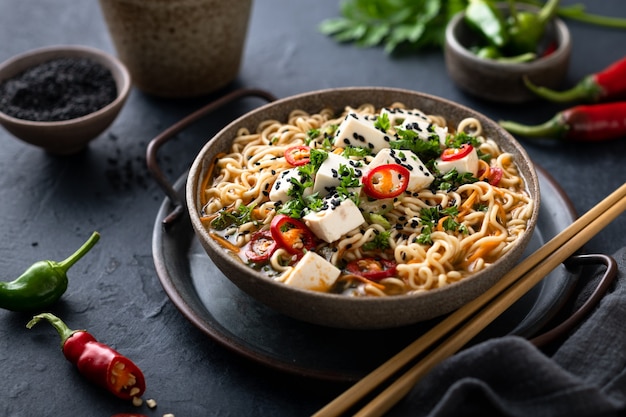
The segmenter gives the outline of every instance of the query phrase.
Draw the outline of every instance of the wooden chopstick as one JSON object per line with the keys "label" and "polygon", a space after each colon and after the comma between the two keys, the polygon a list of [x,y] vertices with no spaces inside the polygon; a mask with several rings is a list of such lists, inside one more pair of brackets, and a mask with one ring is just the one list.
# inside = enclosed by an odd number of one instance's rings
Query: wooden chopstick
{"label": "wooden chopstick", "polygon": [[[314,416],[319,417],[341,415],[413,361],[421,354],[514,284],[512,290],[503,295],[492,305],[484,310],[479,317],[457,331],[445,345],[439,347],[397,380],[356,415],[380,415],[405,395],[417,381],[435,365],[458,350],[503,311],[530,289],[554,268],[577,250],[586,242],[626,209],[626,183],[625,183],[543,246],[512,269],[497,283],[479,297],[455,311],[426,333],[318,411]],[[520,283],[516,284],[522,277],[526,277]]]}

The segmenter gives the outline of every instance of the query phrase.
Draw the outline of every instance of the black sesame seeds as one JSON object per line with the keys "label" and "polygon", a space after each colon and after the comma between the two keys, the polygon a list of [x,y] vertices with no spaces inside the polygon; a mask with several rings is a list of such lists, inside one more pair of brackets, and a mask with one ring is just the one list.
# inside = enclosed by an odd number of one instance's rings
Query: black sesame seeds
{"label": "black sesame seeds", "polygon": [[67,58],[54,59],[32,67],[0,84],[0,111],[16,118],[35,121],[62,121],[84,116],[100,109],[115,100],[117,93],[115,81],[110,71],[102,65],[89,58]]}

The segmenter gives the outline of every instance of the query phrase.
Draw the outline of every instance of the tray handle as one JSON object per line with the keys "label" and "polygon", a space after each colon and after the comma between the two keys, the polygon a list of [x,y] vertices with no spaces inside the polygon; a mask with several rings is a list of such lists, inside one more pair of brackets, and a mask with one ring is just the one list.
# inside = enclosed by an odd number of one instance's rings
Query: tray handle
{"label": "tray handle", "polygon": [[258,97],[266,100],[269,102],[275,101],[277,98],[270,93],[259,89],[237,89],[213,101],[190,114],[165,130],[149,142],[146,153],[147,168],[157,183],[163,190],[174,206],[174,208],[162,221],[163,225],[167,226],[176,221],[183,211],[185,205],[183,200],[161,170],[157,160],[157,155],[159,148],[171,138],[201,118],[225,105],[242,98],[251,97]]}
{"label": "tray handle", "polygon": [[618,269],[616,261],[610,256],[602,254],[581,254],[572,256],[563,263],[568,268],[572,268],[580,265],[601,264],[607,267],[603,276],[599,281],[595,289],[582,306],[565,320],[551,329],[535,337],[530,339],[531,343],[540,348],[545,346],[562,338],[575,327],[580,324],[597,305],[604,296],[614,281],[617,275]]}

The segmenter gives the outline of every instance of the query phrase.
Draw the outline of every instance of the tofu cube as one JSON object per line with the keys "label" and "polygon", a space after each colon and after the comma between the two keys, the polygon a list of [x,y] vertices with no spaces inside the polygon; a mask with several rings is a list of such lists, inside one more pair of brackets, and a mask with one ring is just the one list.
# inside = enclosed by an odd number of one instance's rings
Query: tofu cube
{"label": "tofu cube", "polygon": [[[303,184],[306,180],[301,175],[298,168],[292,168],[281,172],[272,187],[269,193],[269,197],[271,201],[280,202],[285,202],[293,198],[288,194],[294,186],[290,178],[298,178]],[[304,197],[313,193],[313,187],[308,187],[302,192]]]}
{"label": "tofu cube", "polygon": [[375,153],[388,146],[389,143],[394,137],[376,128],[372,120],[363,116],[360,116],[354,113],[349,113],[344,119],[337,129],[335,137],[334,146],[343,147],[349,146],[366,148]]}
{"label": "tofu cube", "polygon": [[285,282],[285,284],[304,289],[316,291],[327,292],[330,287],[335,283],[341,272],[340,270],[322,257],[314,252],[308,250],[296,265]]}
{"label": "tofu cube", "polygon": [[408,150],[404,150],[385,148],[378,153],[368,165],[366,169],[370,170],[380,165],[391,164],[398,164],[403,166],[409,170],[410,174],[409,182],[407,190],[412,192],[427,188],[433,181],[434,177],[422,162],[416,154]]}
{"label": "tofu cube", "polygon": [[363,224],[365,220],[360,210],[352,200],[348,199],[340,201],[335,195],[325,198],[325,208],[321,211],[309,213],[303,217],[304,222],[314,234],[320,239],[330,243],[337,240],[347,233]]}
{"label": "tofu cube", "polygon": [[425,114],[418,110],[410,110],[385,108],[381,112],[381,114],[387,114],[392,126],[395,127],[399,125],[403,129],[416,131],[421,139],[426,140],[433,134],[437,135],[441,146],[445,147],[446,139],[448,135],[448,131],[447,127],[442,127],[434,124],[429,121]]}
{"label": "tofu cube", "polygon": [[410,122],[421,120],[422,121],[428,121],[427,116],[422,112],[418,110],[411,110],[396,108],[382,108],[380,115],[387,115],[388,118],[392,127],[405,124],[405,123]]}
{"label": "tofu cube", "polygon": [[477,176],[479,164],[479,161],[476,149],[474,148],[469,154],[462,158],[456,160],[448,161],[442,161],[441,159],[437,159],[435,163],[438,169],[443,173],[448,172],[455,168],[459,174],[471,172],[474,177]]}
{"label": "tofu cube", "polygon": [[341,184],[341,178],[339,174],[340,166],[343,165],[354,169],[355,177],[360,178],[363,173],[361,168],[357,167],[354,161],[334,153],[328,153],[328,156],[320,166],[315,176],[313,189],[313,193],[319,193],[320,196],[324,197],[334,190],[337,186]]}

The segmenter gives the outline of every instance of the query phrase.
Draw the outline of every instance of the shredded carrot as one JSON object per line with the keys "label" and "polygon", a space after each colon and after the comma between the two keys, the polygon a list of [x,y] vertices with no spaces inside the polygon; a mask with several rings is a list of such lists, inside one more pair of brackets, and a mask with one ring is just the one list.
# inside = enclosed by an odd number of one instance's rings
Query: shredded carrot
{"label": "shredded carrot", "polygon": [[360,281],[366,284],[369,284],[381,290],[385,290],[385,286],[381,284],[375,282],[359,275],[351,274],[343,277],[343,279],[349,279],[353,280]]}
{"label": "shredded carrot", "polygon": [[462,210],[469,210],[474,205],[474,201],[475,201],[478,195],[478,192],[474,190],[467,199],[463,202],[461,206]]}
{"label": "shredded carrot", "polygon": [[209,227],[211,222],[218,216],[217,214],[213,214],[211,215],[201,216],[200,219],[201,222],[204,226]]}
{"label": "shredded carrot", "polygon": [[207,202],[206,193],[208,186],[209,181],[213,178],[213,172],[215,168],[218,159],[219,159],[226,155],[225,153],[219,153],[214,158],[206,171],[201,183],[201,206],[205,206]]}
{"label": "shredded carrot", "polygon": [[479,167],[478,172],[482,171],[481,170],[481,166],[483,167],[484,171],[480,177],[479,176],[479,180],[482,180],[489,177],[490,171],[490,165],[485,161],[481,159],[480,161],[479,159]]}
{"label": "shredded carrot", "polygon": [[445,216],[441,218],[440,218],[437,224],[436,229],[438,231],[444,231],[443,225],[444,221],[450,217],[451,216]]}
{"label": "shredded carrot", "polygon": [[262,212],[260,208],[256,207],[252,210],[251,215],[251,217],[257,220],[263,220],[265,217],[264,213]]}
{"label": "shredded carrot", "polygon": [[471,263],[480,258],[485,258],[487,254],[498,246],[502,242],[494,239],[483,243],[471,256],[467,258],[467,264]]}
{"label": "shredded carrot", "polygon": [[240,248],[222,237],[214,233],[209,233],[210,237],[214,239],[221,246],[237,254],[240,250]]}

